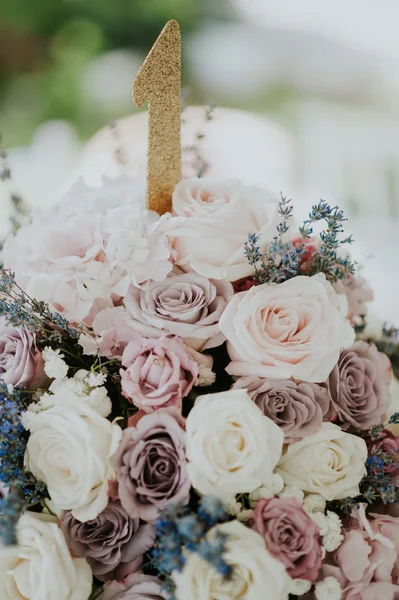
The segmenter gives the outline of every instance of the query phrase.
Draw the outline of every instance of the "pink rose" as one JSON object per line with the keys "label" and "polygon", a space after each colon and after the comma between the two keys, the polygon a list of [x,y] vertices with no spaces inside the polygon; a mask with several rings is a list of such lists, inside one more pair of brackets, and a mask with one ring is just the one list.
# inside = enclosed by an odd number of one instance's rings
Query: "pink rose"
{"label": "pink rose", "polygon": [[126,578],[123,582],[112,582],[105,587],[103,595],[101,595],[101,600],[166,600],[168,596],[164,590],[163,582],[155,577],[138,573],[136,573]]}
{"label": "pink rose", "polygon": [[138,408],[146,412],[152,412],[160,408],[175,405],[181,410],[182,400],[190,391],[197,380],[199,369],[197,364],[186,350],[182,341],[176,337],[163,337],[156,339],[140,338],[136,341],[131,341],[126,348],[122,357],[122,363],[125,368],[120,370],[122,391],[123,395]]}
{"label": "pink rose", "polygon": [[132,289],[130,294],[124,299],[125,305],[133,319],[129,325],[146,337],[159,337],[167,333],[181,337],[185,342],[196,350],[202,350],[215,347],[223,343],[225,339],[220,331],[219,322],[221,316],[233,294],[233,289],[230,283],[219,281],[213,281],[194,273],[186,273],[170,276],[160,283],[152,282],[146,290]]}
{"label": "pink rose", "polygon": [[229,374],[235,376],[247,376],[252,375],[264,378],[283,379],[291,378],[311,382],[324,382],[337,362],[341,349],[350,345],[354,338],[354,332],[346,318],[346,300],[336,293],[323,274],[318,274],[312,277],[299,276],[279,284],[264,284],[234,295],[220,319],[219,327],[228,340],[227,346],[231,362],[226,369]]}
{"label": "pink rose", "polygon": [[264,539],[266,547],[272,555],[284,564],[290,577],[313,581],[317,579],[319,571],[322,565],[322,555],[320,539],[320,531],[318,527],[304,511],[297,498],[272,498],[258,500],[254,514],[253,527]]}
{"label": "pink rose", "polygon": [[44,371],[44,363],[41,354],[36,346],[35,335],[30,331],[24,327],[16,327],[8,323],[5,317],[0,317],[0,377],[6,384],[10,384],[14,386],[23,386],[29,389],[35,389],[48,383],[48,379]]}
{"label": "pink rose", "polygon": [[[398,558],[398,548],[399,520],[388,517],[378,517],[374,520],[368,520],[364,505],[360,505],[359,509],[353,510],[351,523],[344,533],[344,540],[340,547],[328,557],[323,569],[325,575],[332,575],[338,579],[344,592],[343,598],[353,600],[379,600],[383,598],[396,598],[399,592],[397,566]],[[387,595],[377,596],[376,591],[385,591]]]}
{"label": "pink rose", "polygon": [[255,270],[249,264],[244,252],[244,247],[249,233],[260,234],[260,248],[265,250],[276,234],[278,197],[270,192],[251,187],[244,187],[237,181],[232,180],[219,182],[204,178],[183,179],[176,187],[173,196],[173,212],[184,221],[169,233],[172,239],[177,265],[188,271],[193,271],[209,278],[235,281],[252,274]]}

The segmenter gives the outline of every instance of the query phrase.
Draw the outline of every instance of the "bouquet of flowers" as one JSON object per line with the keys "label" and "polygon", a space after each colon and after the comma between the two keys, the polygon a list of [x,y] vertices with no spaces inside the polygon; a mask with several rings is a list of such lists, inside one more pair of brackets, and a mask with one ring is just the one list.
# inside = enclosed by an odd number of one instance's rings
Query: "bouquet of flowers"
{"label": "bouquet of flowers", "polygon": [[[274,600],[297,596],[321,600],[399,597],[399,520],[388,513],[398,499],[398,439],[394,429],[399,416],[391,407],[390,387],[392,376],[390,360],[364,334],[366,303],[373,297],[365,280],[357,276],[343,239],[343,212],[320,201],[301,228],[293,222],[291,202],[270,193],[246,187],[234,181],[220,182],[196,178],[180,181],[173,194],[173,213],[160,216],[143,208],[143,187],[140,181],[117,180],[96,191],[75,186],[57,207],[38,214],[5,243],[1,281],[0,364],[2,381],[0,413],[2,502],[1,521],[0,595],[3,600],[85,600],[100,597],[106,600],[205,600],[218,598]],[[398,346],[386,331],[385,349],[393,355]],[[317,221],[325,224],[319,234],[312,232]]]}
{"label": "bouquet of flowers", "polygon": [[237,182],[198,177],[183,179],[174,187],[171,210],[161,215],[146,206],[144,182],[120,177],[95,191],[78,182],[53,209],[37,212],[4,243],[0,284],[0,600],[282,600],[298,598],[309,600],[397,600],[399,596],[399,518],[395,509],[399,498],[399,416],[391,393],[399,363],[399,331],[385,328],[381,337],[373,340],[367,333],[367,304],[373,297],[367,282],[359,276],[347,248],[353,239],[344,236],[345,217],[340,209],[320,200],[300,227],[294,220],[291,200]]}

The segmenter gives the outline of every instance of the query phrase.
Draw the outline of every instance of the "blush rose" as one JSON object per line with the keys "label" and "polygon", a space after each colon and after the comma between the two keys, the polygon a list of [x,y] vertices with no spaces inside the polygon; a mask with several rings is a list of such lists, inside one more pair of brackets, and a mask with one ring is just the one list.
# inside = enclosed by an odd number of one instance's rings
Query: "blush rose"
{"label": "blush rose", "polygon": [[173,196],[173,209],[175,214],[183,220],[175,229],[169,232],[171,239],[177,265],[188,271],[192,271],[213,279],[224,279],[228,281],[235,281],[252,274],[255,270],[248,262],[243,249],[249,233],[260,234],[260,248],[265,251],[275,234],[275,228],[278,222],[277,207],[279,198],[273,193],[255,188],[242,186],[239,182],[233,180],[220,182],[204,178],[183,179],[176,187]]}
{"label": "blush rose", "polygon": [[123,353],[122,364],[125,369],[120,369],[122,394],[138,408],[146,412],[152,412],[160,408],[175,405],[181,410],[182,400],[190,391],[198,379],[199,370],[198,363],[192,359],[190,354],[186,350],[181,339],[176,337],[164,337],[156,339],[149,339],[143,338],[130,342]]}
{"label": "blush rose", "polygon": [[346,301],[344,297],[337,294],[322,273],[311,277],[299,276],[279,284],[264,284],[234,295],[220,319],[219,327],[228,340],[227,346],[231,361],[226,370],[232,376],[247,376],[252,375],[265,378],[282,379],[292,378],[312,382],[324,382],[337,362],[341,350],[351,345],[354,339],[354,332],[346,317]]}

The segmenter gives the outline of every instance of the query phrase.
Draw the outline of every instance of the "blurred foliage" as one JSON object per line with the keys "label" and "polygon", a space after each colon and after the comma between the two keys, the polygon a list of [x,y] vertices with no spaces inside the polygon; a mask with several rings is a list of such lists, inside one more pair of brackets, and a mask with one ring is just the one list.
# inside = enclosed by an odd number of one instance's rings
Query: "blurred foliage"
{"label": "blurred foliage", "polygon": [[179,21],[184,36],[205,21],[230,17],[231,9],[227,0],[127,0],[0,0],[0,109],[2,117],[0,125],[9,146],[28,142],[32,132],[40,123],[49,119],[66,119],[75,124],[81,136],[86,137],[103,124],[104,117],[114,118],[122,115],[105,115],[99,107],[89,107],[82,97],[82,73],[89,62],[99,54],[115,49],[128,49],[139,50],[144,57],[167,20],[174,18]]}

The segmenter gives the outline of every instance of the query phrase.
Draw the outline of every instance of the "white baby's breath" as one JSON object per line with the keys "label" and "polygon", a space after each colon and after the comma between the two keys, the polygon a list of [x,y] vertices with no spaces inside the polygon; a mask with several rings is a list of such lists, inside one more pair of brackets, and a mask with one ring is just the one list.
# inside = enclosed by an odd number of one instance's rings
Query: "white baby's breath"
{"label": "white baby's breath", "polygon": [[292,579],[288,582],[287,589],[287,595],[301,596],[308,592],[312,586],[312,582],[302,579]]}
{"label": "white baby's breath", "polygon": [[315,596],[316,600],[341,600],[342,596],[342,590],[340,585],[337,579],[331,576],[324,579],[324,580],[317,583],[315,589]]}
{"label": "white baby's breath", "polygon": [[304,498],[304,492],[299,488],[295,486],[285,486],[283,490],[279,495],[279,497],[284,498],[295,498],[301,503],[303,502]]}
{"label": "white baby's breath", "polygon": [[214,383],[216,379],[216,375],[212,370],[212,369],[207,366],[201,365],[199,365],[199,372],[198,385],[201,387],[205,387],[210,386]]}
{"label": "white baby's breath", "polygon": [[42,357],[45,363],[44,368],[45,372],[50,379],[60,380],[66,377],[68,372],[68,366],[64,360],[64,356],[59,349],[54,350],[50,347],[45,347],[42,353]]}
{"label": "white baby's breath", "polygon": [[326,506],[326,501],[321,495],[317,494],[309,494],[304,498],[303,505],[304,510],[309,514],[317,512],[321,512],[324,514]]}

